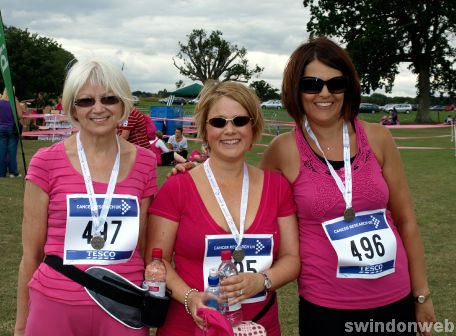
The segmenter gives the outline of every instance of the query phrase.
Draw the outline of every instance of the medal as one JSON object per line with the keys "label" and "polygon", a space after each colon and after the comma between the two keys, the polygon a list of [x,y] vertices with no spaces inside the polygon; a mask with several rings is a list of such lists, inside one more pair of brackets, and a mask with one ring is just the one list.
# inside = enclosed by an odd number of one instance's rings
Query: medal
{"label": "medal", "polygon": [[233,253],[233,257],[234,261],[239,263],[243,260],[245,256],[245,252],[244,251],[241,247],[237,247],[234,251]]}
{"label": "medal", "polygon": [[352,222],[355,217],[355,210],[354,212],[353,208],[347,208],[344,212],[344,220],[347,222]]}
{"label": "medal", "polygon": [[97,250],[99,250],[103,248],[105,244],[105,241],[102,236],[98,235],[94,236],[93,236],[90,242],[92,247]]}

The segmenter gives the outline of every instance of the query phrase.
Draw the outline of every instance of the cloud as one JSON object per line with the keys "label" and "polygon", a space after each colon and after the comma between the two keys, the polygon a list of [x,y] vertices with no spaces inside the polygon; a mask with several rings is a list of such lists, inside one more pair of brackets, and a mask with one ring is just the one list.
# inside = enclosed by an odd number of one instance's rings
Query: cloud
{"label": "cloud", "polygon": [[[156,92],[163,89],[174,90],[177,80],[183,80],[186,85],[192,81],[180,75],[177,69],[173,66],[172,58],[178,51],[178,41],[187,42],[187,36],[194,29],[202,28],[209,32],[213,30],[220,30],[227,41],[247,49],[249,62],[265,68],[261,78],[280,90],[283,70],[289,56],[294,49],[308,38],[306,27],[309,16],[308,10],[303,7],[301,1],[291,0],[249,0],[237,1],[215,0],[141,0],[137,1],[111,0],[90,1],[86,0],[70,1],[50,0],[3,0],[2,5],[2,16],[6,26],[12,25],[55,40],[78,58],[95,55],[111,58],[117,64],[122,65],[133,90]],[[415,96],[415,78],[405,71],[398,76],[393,93]]]}

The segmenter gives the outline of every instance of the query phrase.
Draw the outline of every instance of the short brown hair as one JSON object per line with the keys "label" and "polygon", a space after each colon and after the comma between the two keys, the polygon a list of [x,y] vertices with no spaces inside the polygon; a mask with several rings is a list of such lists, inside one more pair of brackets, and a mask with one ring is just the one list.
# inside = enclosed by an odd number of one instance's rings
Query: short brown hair
{"label": "short brown hair", "polygon": [[307,65],[313,61],[317,60],[330,67],[341,71],[344,76],[348,77],[348,88],[344,95],[344,100],[341,113],[342,117],[346,120],[353,121],[358,114],[361,97],[361,92],[359,78],[353,63],[345,50],[332,41],[325,37],[317,37],[299,46],[291,55],[285,68],[282,86],[282,100],[286,109],[291,117],[299,124],[303,122],[305,113],[302,103],[299,83]]}
{"label": "short brown hair", "polygon": [[247,112],[252,119],[253,143],[257,142],[261,137],[264,126],[264,121],[260,106],[260,101],[255,92],[239,82],[228,81],[224,82],[212,81],[208,81],[201,92],[199,101],[196,106],[194,115],[199,137],[206,141],[207,141],[206,121],[211,107],[222,97],[226,97],[232,99],[240,104]]}

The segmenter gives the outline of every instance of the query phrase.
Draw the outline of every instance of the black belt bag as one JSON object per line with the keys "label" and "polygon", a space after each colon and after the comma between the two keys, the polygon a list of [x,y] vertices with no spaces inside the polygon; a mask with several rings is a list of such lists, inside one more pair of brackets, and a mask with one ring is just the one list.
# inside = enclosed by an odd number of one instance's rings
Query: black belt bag
{"label": "black belt bag", "polygon": [[62,259],[54,255],[47,255],[44,260],[45,263],[67,277],[83,286],[94,301],[113,318],[130,328],[137,329],[147,326],[156,328],[164,324],[170,301],[169,297],[162,298],[151,296],[147,290],[139,287],[120,275],[106,268],[95,266],[89,268],[85,272],[72,265],[64,265]]}

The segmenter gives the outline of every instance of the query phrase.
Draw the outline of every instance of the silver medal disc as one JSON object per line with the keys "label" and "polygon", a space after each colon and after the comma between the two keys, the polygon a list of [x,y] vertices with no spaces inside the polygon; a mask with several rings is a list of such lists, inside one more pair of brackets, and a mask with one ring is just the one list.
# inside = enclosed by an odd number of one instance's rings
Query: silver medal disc
{"label": "silver medal disc", "polygon": [[241,249],[235,249],[233,253],[233,258],[235,262],[242,262],[245,256],[245,254],[244,250],[240,248]]}
{"label": "silver medal disc", "polygon": [[347,208],[344,213],[344,220],[347,222],[352,222],[355,217],[355,210],[354,212],[353,208]]}
{"label": "silver medal disc", "polygon": [[103,248],[105,244],[105,241],[102,236],[98,236],[97,234],[97,236],[93,236],[90,242],[92,247],[97,250],[99,250]]}

